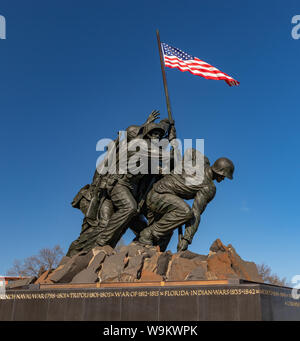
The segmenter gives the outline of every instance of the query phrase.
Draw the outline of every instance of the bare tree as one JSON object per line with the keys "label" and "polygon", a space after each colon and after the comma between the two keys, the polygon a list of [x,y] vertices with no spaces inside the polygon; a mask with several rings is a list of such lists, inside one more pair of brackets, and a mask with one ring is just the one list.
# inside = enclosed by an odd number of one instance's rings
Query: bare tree
{"label": "bare tree", "polygon": [[263,282],[266,283],[282,286],[286,286],[288,285],[287,280],[286,278],[279,278],[279,276],[277,274],[273,273],[270,267],[264,263],[257,265],[257,269],[262,278]]}
{"label": "bare tree", "polygon": [[63,250],[62,249],[59,245],[57,245],[52,248],[53,249],[45,248],[40,250],[38,256],[42,266],[44,266],[45,269],[49,269],[57,267],[61,258],[64,254]]}
{"label": "bare tree", "polygon": [[7,275],[10,276],[18,276],[20,277],[27,276],[23,269],[23,265],[21,261],[16,259],[15,261],[14,259],[13,266],[7,271]]}
{"label": "bare tree", "polygon": [[38,277],[43,272],[50,269],[56,268],[61,258],[64,254],[62,249],[59,245],[55,245],[52,249],[46,248],[40,250],[38,254],[30,257],[25,258],[23,261],[18,260],[14,260],[13,265],[7,272],[7,276],[34,276]]}

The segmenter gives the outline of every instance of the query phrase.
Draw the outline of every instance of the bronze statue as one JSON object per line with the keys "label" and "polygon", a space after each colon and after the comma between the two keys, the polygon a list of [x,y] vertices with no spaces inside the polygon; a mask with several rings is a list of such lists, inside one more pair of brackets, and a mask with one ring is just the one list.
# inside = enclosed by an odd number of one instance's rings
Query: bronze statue
{"label": "bronze statue", "polygon": [[[109,175],[108,177],[113,180],[108,188],[108,194],[115,210],[114,210],[105,229],[102,228],[96,243],[98,246],[111,245],[113,248],[125,232],[129,225],[137,234],[141,228],[134,228],[146,225],[141,223],[144,220],[136,218],[139,214],[137,201],[139,186],[145,178],[149,181],[149,177],[144,174],[133,174],[129,172],[126,174],[121,174]],[[145,150],[140,150],[140,153],[144,156],[145,162],[152,158],[162,159],[160,153],[155,154],[151,148],[151,140],[160,140],[167,134],[166,129],[170,128],[167,138],[172,139],[176,137],[175,128],[172,126],[166,125],[166,120],[163,121],[157,124],[152,122],[144,127],[142,136],[138,137],[143,139],[147,142],[147,146]],[[128,152],[128,160],[136,152]]]}
{"label": "bronze statue", "polygon": [[[187,173],[183,170],[182,174],[175,174],[172,172],[165,176],[154,185],[147,197],[146,205],[148,209],[151,213],[152,219],[149,226],[141,232],[138,241],[143,244],[150,245],[159,245],[163,239],[165,248],[175,229],[186,223],[186,226],[184,235],[179,242],[178,251],[186,250],[191,243],[200,222],[201,215],[204,211],[207,205],[214,197],[216,192],[216,188],[213,180],[219,182],[223,181],[225,177],[232,179],[234,168],[233,162],[226,158],[221,158],[216,161],[213,166],[209,166],[209,160],[205,158],[204,178],[203,182],[198,185],[189,185],[186,181]],[[193,207],[191,208],[184,200],[194,199]]]}
{"label": "bronze statue", "polygon": [[[137,236],[141,230],[147,226],[145,220],[141,214],[137,214],[137,205],[133,193],[139,198],[142,195],[139,193],[137,184],[142,182],[140,177],[127,176],[115,174],[111,174],[101,175],[96,169],[91,185],[86,185],[81,189],[72,202],[72,206],[81,210],[85,217],[83,221],[82,228],[80,235],[76,240],[72,242],[67,253],[70,257],[79,252],[84,250],[88,251],[97,245],[104,245],[108,244],[115,248],[117,243],[128,226],[128,224]],[[144,138],[144,139],[162,137],[170,127],[168,120],[162,120],[159,125],[153,122],[159,118],[159,111],[153,110],[146,121],[142,126],[132,125],[126,129],[127,135],[127,141],[129,142],[135,139]],[[150,177],[144,176],[144,188],[151,180],[151,174]],[[119,141],[115,140],[116,149],[118,154]],[[175,136],[175,129],[173,128],[173,139]],[[107,227],[110,221],[110,225],[107,229]],[[99,236],[99,241],[96,240]]]}
{"label": "bronze statue", "polygon": [[[81,189],[72,202],[72,206],[81,210],[85,216],[83,220],[82,229],[80,235],[70,246],[67,255],[71,257],[75,254],[84,250],[88,251],[97,246],[109,245],[114,248],[129,227],[135,233],[137,242],[146,245],[159,245],[162,252],[166,249],[174,230],[179,229],[185,224],[185,232],[183,237],[181,232],[177,247],[179,251],[186,250],[191,243],[199,225],[201,216],[207,205],[215,196],[216,188],[213,181],[222,182],[225,177],[232,179],[234,168],[233,162],[226,158],[219,158],[211,167],[208,159],[204,157],[203,179],[196,184],[191,184],[186,181],[190,176],[183,167],[183,172],[178,174],[172,168],[174,164],[171,157],[171,173],[164,175],[160,172],[156,174],[149,173],[147,174],[127,172],[123,174],[119,171],[123,142],[117,139],[112,142],[116,152],[116,173],[102,175],[96,170],[91,185],[86,185]],[[159,147],[153,151],[153,142],[166,138],[170,142],[177,137],[174,122],[167,119],[162,120],[158,123],[153,122],[159,118],[159,112],[154,109],[143,126],[134,125],[127,127],[127,142],[135,143],[142,140],[145,144],[138,150],[149,167],[149,160],[157,160],[159,169],[164,158]],[[189,158],[194,163],[198,151],[192,149],[186,151],[182,163]],[[131,157],[137,153],[136,149],[127,150],[127,166]],[[184,200],[194,199],[192,209]],[[173,146],[171,152],[173,158],[175,152]],[[102,164],[108,161],[105,159]]]}

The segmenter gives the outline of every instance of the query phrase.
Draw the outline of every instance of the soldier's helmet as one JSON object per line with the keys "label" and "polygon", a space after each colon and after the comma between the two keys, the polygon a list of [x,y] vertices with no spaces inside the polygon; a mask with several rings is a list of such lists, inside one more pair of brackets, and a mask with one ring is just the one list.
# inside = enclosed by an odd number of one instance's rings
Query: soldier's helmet
{"label": "soldier's helmet", "polygon": [[226,177],[232,180],[233,178],[234,169],[234,165],[232,161],[229,159],[224,157],[220,157],[222,158],[217,159],[213,165],[212,168],[213,171],[218,174]]}
{"label": "soldier's helmet", "polygon": [[132,125],[130,126],[126,129],[127,135],[127,139],[130,140],[131,140],[137,137],[141,132],[142,128],[140,126],[136,125]]}
{"label": "soldier's helmet", "polygon": [[166,132],[164,124],[156,123],[153,122],[148,124],[144,127],[143,134],[144,137],[150,133],[154,130],[160,130],[162,135],[163,136],[164,136]]}

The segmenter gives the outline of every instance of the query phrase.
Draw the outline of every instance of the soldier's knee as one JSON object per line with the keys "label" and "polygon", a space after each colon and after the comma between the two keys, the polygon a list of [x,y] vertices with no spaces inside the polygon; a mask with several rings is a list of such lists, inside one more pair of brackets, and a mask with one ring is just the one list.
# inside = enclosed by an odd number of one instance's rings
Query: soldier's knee
{"label": "soldier's knee", "polygon": [[186,221],[187,221],[193,218],[194,215],[192,209],[188,206],[184,206],[182,212],[183,215]]}
{"label": "soldier's knee", "polygon": [[99,227],[101,228],[105,228],[107,227],[109,222],[109,218],[101,218],[100,222],[99,223]]}
{"label": "soldier's knee", "polygon": [[137,213],[137,206],[136,202],[130,201],[124,206],[123,210],[126,211],[127,215],[132,217],[136,215]]}
{"label": "soldier's knee", "polygon": [[133,216],[137,215],[138,211],[137,213],[137,207],[131,207],[129,211],[128,210],[128,215],[131,217],[135,217]]}
{"label": "soldier's knee", "polygon": [[193,211],[190,209],[187,215],[187,220],[193,219],[194,217]]}

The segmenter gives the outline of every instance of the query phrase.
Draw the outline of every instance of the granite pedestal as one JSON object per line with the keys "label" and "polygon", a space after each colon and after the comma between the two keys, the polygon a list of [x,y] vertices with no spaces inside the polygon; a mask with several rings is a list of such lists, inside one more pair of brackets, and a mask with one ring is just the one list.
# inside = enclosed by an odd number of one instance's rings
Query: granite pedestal
{"label": "granite pedestal", "polygon": [[48,285],[34,286],[17,290],[7,290],[5,298],[0,300],[0,321],[7,321],[221,321],[247,321],[300,320],[300,302],[292,298],[290,288],[269,285],[251,282],[233,282],[225,281],[200,281],[133,283],[120,283],[81,285]]}

